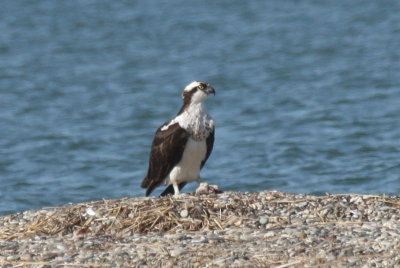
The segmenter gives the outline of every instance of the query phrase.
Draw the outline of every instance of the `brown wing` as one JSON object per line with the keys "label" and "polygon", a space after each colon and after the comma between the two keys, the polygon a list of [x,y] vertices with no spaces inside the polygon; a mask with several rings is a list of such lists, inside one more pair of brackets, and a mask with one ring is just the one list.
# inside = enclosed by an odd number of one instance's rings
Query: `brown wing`
{"label": "brown wing", "polygon": [[169,121],[157,130],[153,141],[150,155],[148,171],[146,176],[143,180],[141,186],[142,188],[146,188],[146,197],[158,186],[163,182],[165,178],[176,164],[181,160],[185,146],[189,136],[187,132],[176,123],[170,126],[165,130],[161,130],[162,127],[169,123]]}
{"label": "brown wing", "polygon": [[206,140],[207,150],[205,158],[202,162],[201,165],[201,167],[202,169],[205,163],[209,157],[213,149],[214,139],[215,132],[215,128],[213,128],[211,133],[209,135]]}

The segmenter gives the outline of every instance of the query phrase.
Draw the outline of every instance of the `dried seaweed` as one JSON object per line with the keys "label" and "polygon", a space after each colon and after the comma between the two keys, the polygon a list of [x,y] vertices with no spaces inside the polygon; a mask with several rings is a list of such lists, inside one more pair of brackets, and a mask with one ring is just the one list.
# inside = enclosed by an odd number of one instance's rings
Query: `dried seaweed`
{"label": "dried seaweed", "polygon": [[[207,230],[221,230],[230,226],[240,226],[244,224],[255,224],[254,215],[267,208],[271,211],[282,209],[293,209],[293,213],[299,212],[305,207],[317,209],[320,203],[332,198],[337,200],[333,203],[334,207],[328,211],[316,212],[313,223],[318,224],[343,221],[349,208],[355,204],[346,200],[361,198],[364,202],[370,200],[398,208],[399,202],[384,196],[356,195],[305,196],[300,199],[287,199],[288,195],[277,192],[271,192],[266,196],[256,193],[246,194],[244,199],[241,194],[230,194],[229,198],[221,198],[217,195],[186,195],[180,198],[175,198],[170,196],[161,198],[127,198],[116,200],[105,200],[63,207],[51,208],[38,211],[30,211],[36,215],[23,224],[24,213],[0,217],[2,223],[0,227],[0,239],[10,239],[31,237],[37,235],[75,234],[80,235],[89,234],[102,235],[111,233],[116,236],[122,236],[128,233],[146,233],[151,232],[174,233],[178,230],[194,231]],[[283,224],[288,224],[289,219],[267,214],[270,223],[275,223],[277,228]],[[181,217],[180,212],[187,209],[188,217]]]}

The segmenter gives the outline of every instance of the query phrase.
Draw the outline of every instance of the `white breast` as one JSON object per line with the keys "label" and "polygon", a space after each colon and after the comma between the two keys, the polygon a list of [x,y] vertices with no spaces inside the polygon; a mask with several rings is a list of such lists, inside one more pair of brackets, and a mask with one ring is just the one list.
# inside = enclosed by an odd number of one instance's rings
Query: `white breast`
{"label": "white breast", "polygon": [[166,130],[173,124],[177,123],[183,128],[190,133],[193,139],[197,140],[201,140],[206,139],[214,127],[214,122],[211,117],[207,114],[205,109],[202,103],[197,103],[189,106],[189,108],[178,116],[172,120],[166,125],[161,128],[162,132]]}
{"label": "white breast", "polygon": [[185,147],[181,161],[171,170],[170,174],[166,177],[165,182],[166,184],[175,183],[185,182],[185,181],[189,182],[197,180],[199,176],[201,162],[205,159],[207,148],[205,140],[199,141],[194,140],[191,138],[189,138]]}

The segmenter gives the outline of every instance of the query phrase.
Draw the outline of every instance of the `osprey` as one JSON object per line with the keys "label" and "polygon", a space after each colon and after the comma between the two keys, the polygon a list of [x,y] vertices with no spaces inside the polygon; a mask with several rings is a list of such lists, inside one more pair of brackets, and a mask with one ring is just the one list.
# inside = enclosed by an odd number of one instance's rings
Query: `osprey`
{"label": "osprey", "polygon": [[200,182],[199,173],[210,155],[213,148],[215,127],[213,119],[207,114],[204,104],[205,100],[210,93],[215,94],[215,89],[205,82],[195,81],[186,86],[182,94],[183,104],[176,117],[166,122],[160,127],[157,130],[152,144],[147,174],[144,178],[141,184],[141,188],[146,188],[146,195],[147,197],[154,189],[164,183],[169,186],[162,192],[161,196],[174,193],[177,196],[181,189],[189,182],[195,181]]}

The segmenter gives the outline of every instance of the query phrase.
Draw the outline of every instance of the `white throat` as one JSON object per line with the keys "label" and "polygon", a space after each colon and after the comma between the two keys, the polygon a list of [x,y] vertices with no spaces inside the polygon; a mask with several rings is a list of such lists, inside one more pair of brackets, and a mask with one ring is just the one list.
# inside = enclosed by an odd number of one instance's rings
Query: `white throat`
{"label": "white throat", "polygon": [[162,130],[166,130],[171,125],[177,123],[183,128],[191,134],[192,139],[199,141],[199,140],[203,140],[207,138],[214,127],[214,121],[207,113],[203,102],[199,102],[195,103],[191,103],[184,112],[183,112],[178,116],[172,120],[171,120],[169,124],[163,127]]}
{"label": "white throat", "polygon": [[205,92],[201,90],[198,90],[192,95],[191,100],[191,105],[198,104],[200,103],[201,104],[204,102],[207,97],[207,93],[205,93]]}
{"label": "white throat", "polygon": [[194,102],[196,103],[191,103],[188,107],[184,112],[185,113],[189,115],[191,117],[201,117],[207,114],[205,106],[203,102]]}
{"label": "white throat", "polygon": [[192,134],[192,138],[196,140],[201,140],[205,139],[208,135],[210,131],[211,124],[213,124],[211,118],[207,113],[205,108],[203,102],[190,103],[189,107],[180,115],[182,116],[178,122],[184,128],[190,133]]}

